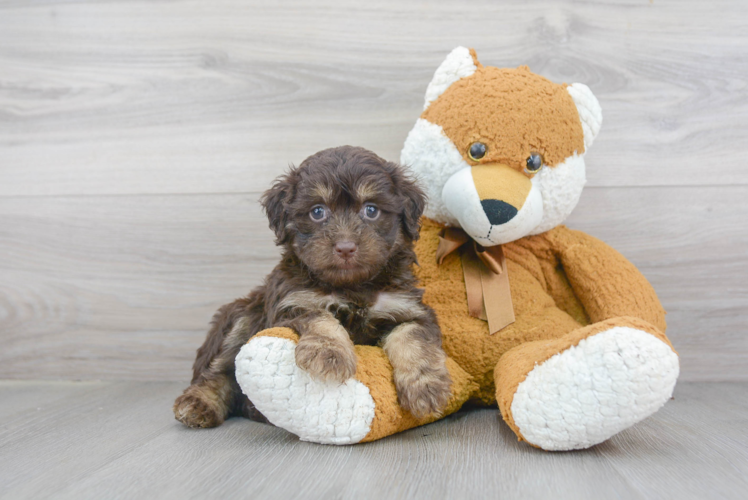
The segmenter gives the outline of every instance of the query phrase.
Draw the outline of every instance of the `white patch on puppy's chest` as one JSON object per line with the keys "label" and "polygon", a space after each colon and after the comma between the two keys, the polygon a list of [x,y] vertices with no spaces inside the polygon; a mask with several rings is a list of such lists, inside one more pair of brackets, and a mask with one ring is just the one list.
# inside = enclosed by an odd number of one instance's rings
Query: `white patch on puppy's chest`
{"label": "white patch on puppy's chest", "polygon": [[311,291],[297,291],[289,294],[280,302],[279,307],[282,309],[300,309],[308,311],[328,311],[331,309],[337,308],[345,304],[340,298],[330,294],[324,295]]}
{"label": "white patch on puppy's chest", "polygon": [[419,300],[409,294],[397,292],[380,292],[375,303],[368,309],[369,317],[373,319],[388,320],[399,323],[412,320],[423,315],[424,309]]}
{"label": "white patch on puppy's chest", "polygon": [[323,295],[312,291],[298,291],[290,294],[281,301],[280,305],[281,309],[299,309],[307,311],[324,311],[336,314],[345,311],[351,312],[365,310],[365,315],[369,320],[388,321],[399,323],[413,320],[424,315],[425,310],[419,299],[408,293],[398,292],[379,292],[374,303],[366,307],[356,304],[334,294]]}

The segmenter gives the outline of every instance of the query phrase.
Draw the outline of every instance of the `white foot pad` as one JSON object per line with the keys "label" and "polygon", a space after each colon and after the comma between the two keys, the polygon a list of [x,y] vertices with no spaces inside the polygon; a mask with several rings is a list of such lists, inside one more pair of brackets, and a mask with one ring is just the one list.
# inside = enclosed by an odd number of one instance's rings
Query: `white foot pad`
{"label": "white foot pad", "polygon": [[297,435],[301,440],[327,444],[350,444],[359,442],[368,434],[375,412],[375,405],[368,388],[356,379],[350,379],[342,384],[317,380],[310,377],[308,373],[297,367],[294,356],[296,344],[290,340],[273,337],[256,337],[242,347],[236,359],[236,378],[242,390],[262,414],[273,424]]}
{"label": "white foot pad", "polygon": [[511,410],[515,423],[527,441],[546,450],[565,450],[586,448],[604,441],[657,411],[670,399],[679,373],[678,357],[669,346],[650,334],[630,327],[615,327],[609,330],[585,339],[575,346],[555,355],[533,369],[519,386],[512,403]]}

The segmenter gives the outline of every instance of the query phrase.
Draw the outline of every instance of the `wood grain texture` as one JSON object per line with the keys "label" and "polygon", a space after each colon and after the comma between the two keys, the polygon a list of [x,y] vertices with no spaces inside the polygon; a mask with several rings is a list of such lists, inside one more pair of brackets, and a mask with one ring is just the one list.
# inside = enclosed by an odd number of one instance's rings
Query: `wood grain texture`
{"label": "wood grain texture", "polygon": [[728,0],[713,1],[527,2],[518,1],[454,3],[306,1],[250,2],[211,1],[123,2],[1,2],[0,7],[0,161],[0,195],[246,192],[261,189],[290,162],[296,163],[321,148],[348,143],[367,147],[396,160],[405,137],[421,110],[426,85],[443,57],[457,45],[474,46],[485,64],[511,67],[524,64],[552,80],[587,83],[600,99],[605,115],[603,130],[589,156],[591,186],[726,185],[748,182],[748,170],[728,167],[748,152],[748,95],[747,91],[748,3]]}
{"label": "wood grain texture", "polygon": [[0,232],[0,250],[3,279],[0,283],[0,326],[5,344],[0,358],[9,364],[0,369],[0,378],[151,379],[188,380],[195,351],[203,341],[210,317],[220,305],[246,294],[277,264],[279,256],[255,195],[192,195],[184,196],[138,196],[43,198],[29,197],[0,198]]}
{"label": "wood grain texture", "polygon": [[[406,499],[486,498],[631,499],[660,498],[697,499],[708,498],[743,499],[748,483],[748,385],[724,383],[681,383],[673,399],[656,415],[587,451],[548,453],[518,442],[495,410],[466,410],[430,425],[364,445],[340,447],[304,443],[282,429],[241,419],[231,419],[217,429],[192,431],[174,421],[169,405],[181,386],[175,383],[124,383],[66,384],[0,382],[0,400],[21,390],[41,409],[29,414],[23,407],[7,414],[0,429],[0,498],[179,498],[381,498]],[[54,388],[66,397],[50,400],[48,395]]]}
{"label": "wood grain texture", "polygon": [[474,46],[485,64],[509,66],[524,64],[554,80],[587,83],[600,99],[606,120],[588,157],[588,188],[568,224],[605,240],[637,264],[654,285],[668,311],[669,334],[682,357],[682,380],[748,380],[748,170],[739,166],[748,149],[748,57],[748,3],[733,1],[522,2],[518,0],[461,3],[248,1],[93,2],[0,0],[0,341],[0,378],[187,380],[195,349],[201,344],[207,322],[216,307],[248,292],[274,265],[278,255],[257,204],[258,196],[283,169],[321,148],[348,143],[369,147],[389,159],[397,159],[404,139],[421,110],[425,88],[439,62],[456,45]]}

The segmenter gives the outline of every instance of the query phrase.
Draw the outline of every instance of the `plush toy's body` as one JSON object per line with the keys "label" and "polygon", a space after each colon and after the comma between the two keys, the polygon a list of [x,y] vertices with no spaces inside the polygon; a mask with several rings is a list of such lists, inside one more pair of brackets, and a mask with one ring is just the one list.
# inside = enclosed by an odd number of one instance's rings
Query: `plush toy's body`
{"label": "plush toy's body", "polygon": [[[507,70],[481,67],[472,51],[458,47],[439,68],[426,93],[426,109],[406,141],[401,160],[420,178],[430,199],[416,249],[420,265],[416,272],[425,291],[424,299],[438,314],[454,395],[444,414],[452,413],[467,401],[488,405],[498,404],[504,418],[520,439],[547,450],[579,449],[599,443],[658,410],[670,397],[678,375],[678,358],[665,334],[664,312],[651,286],[629,261],[599,240],[560,225],[576,205],[584,183],[584,152],[592,143],[602,122],[598,103],[587,87],[576,83],[570,87],[554,84],[522,68]],[[294,365],[295,333],[284,329],[271,329],[250,340],[236,359],[237,378],[244,391],[270,421],[310,441],[341,444],[369,441],[439,418],[417,420],[399,408],[388,361],[378,347],[357,347],[358,367],[355,377],[339,387],[314,380]],[[488,261],[471,265],[485,249],[502,248],[505,266],[493,269]],[[514,321],[507,325],[495,323],[491,300],[513,309]],[[466,242],[443,252],[446,227],[459,228]],[[507,276],[511,296],[497,295],[487,283],[498,275]]]}
{"label": "plush toy's body", "polygon": [[[677,360],[665,335],[664,313],[653,290],[637,270],[615,250],[588,235],[561,226],[536,236],[529,236],[504,245],[516,321],[493,335],[489,334],[487,322],[466,315],[467,303],[463,287],[456,287],[464,280],[460,257],[451,253],[439,266],[433,259],[438,243],[439,225],[426,221],[416,250],[421,264],[418,277],[426,290],[424,301],[433,307],[439,317],[445,352],[478,383],[478,388],[468,397],[488,405],[498,402],[506,421],[518,435],[541,447],[549,449],[589,446],[634,423],[626,411],[651,413],[663,403],[657,398],[654,409],[647,400],[653,390],[670,394],[674,380],[671,374]],[[543,436],[553,433],[553,419],[561,424],[584,421],[586,404],[594,408],[595,415],[588,415],[581,435],[561,439]],[[536,380],[527,380],[528,373],[555,355],[556,367],[537,375]],[[566,351],[592,335],[600,343],[596,346],[587,345],[585,354]],[[631,360],[620,356],[619,349],[632,351]],[[532,419],[544,421],[540,429],[533,429]],[[518,386],[523,382],[521,401],[517,400]],[[639,357],[644,350],[648,357]]]}

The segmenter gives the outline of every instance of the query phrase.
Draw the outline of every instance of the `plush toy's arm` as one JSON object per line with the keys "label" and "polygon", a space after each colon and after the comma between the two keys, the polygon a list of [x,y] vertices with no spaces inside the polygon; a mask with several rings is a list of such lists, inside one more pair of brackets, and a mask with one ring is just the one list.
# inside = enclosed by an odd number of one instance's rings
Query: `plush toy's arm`
{"label": "plush toy's arm", "polygon": [[459,409],[478,387],[470,375],[447,357],[446,364],[452,383],[452,397],[441,413],[418,419],[402,409],[398,402],[392,366],[382,348],[370,346],[355,346],[358,362],[354,376],[343,383],[321,380],[300,369],[294,360],[300,337],[289,328],[270,328],[255,335],[241,349],[236,359],[236,379],[245,394],[268,421],[299,436],[302,440],[330,444],[349,444],[376,440],[395,433],[434,421]]}
{"label": "plush toy's arm", "polygon": [[572,230],[561,226],[547,233],[575,293],[587,312],[591,321],[596,322],[619,316],[630,316],[642,318],[664,332],[666,327],[665,312],[653,288],[637,268],[616,250],[599,240],[582,232]]}

